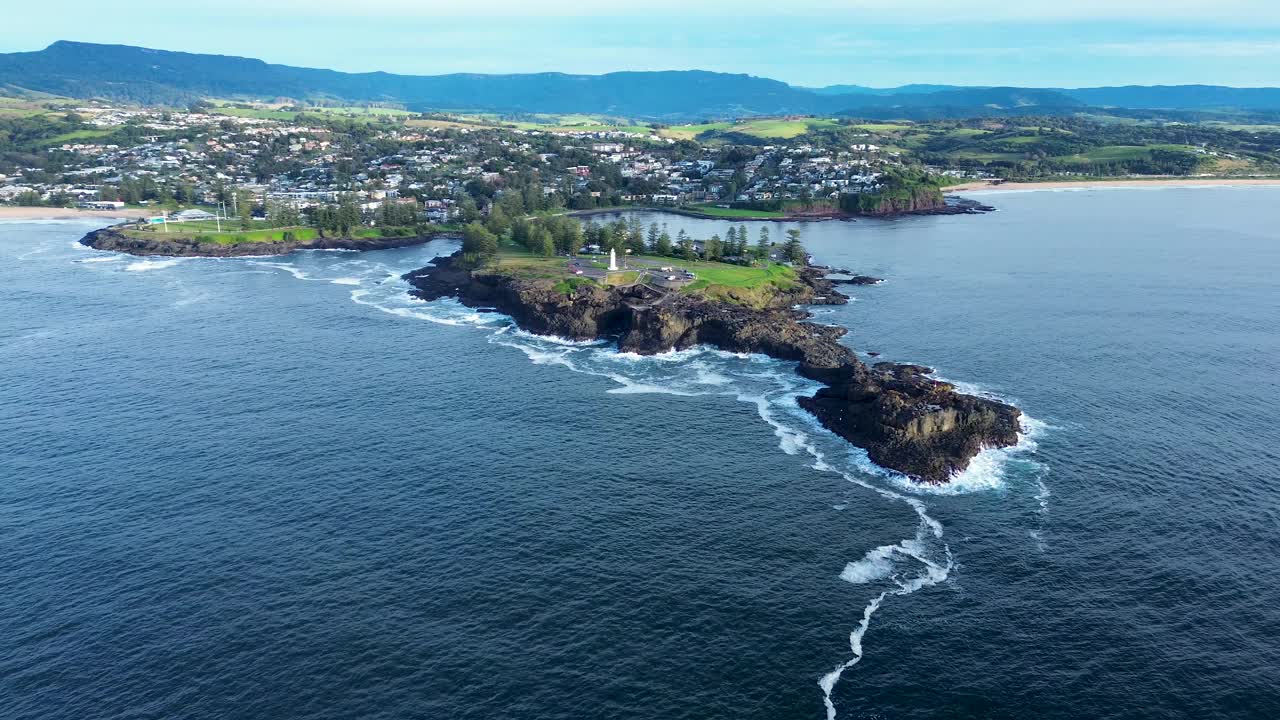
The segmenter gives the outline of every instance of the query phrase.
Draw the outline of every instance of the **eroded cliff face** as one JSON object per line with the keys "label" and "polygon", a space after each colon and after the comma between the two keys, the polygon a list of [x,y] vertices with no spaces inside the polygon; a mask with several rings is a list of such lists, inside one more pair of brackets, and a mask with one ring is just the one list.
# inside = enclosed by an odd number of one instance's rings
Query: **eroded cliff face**
{"label": "eroded cliff face", "polygon": [[451,296],[472,307],[492,307],[513,317],[519,326],[531,332],[577,339],[614,338],[622,351],[653,354],[705,344],[733,352],[759,353],[798,363],[797,372],[826,386],[800,403],[830,430],[865,449],[874,462],[926,482],[945,482],[983,448],[1007,446],[1017,443],[1020,411],[1001,402],[957,393],[952,386],[927,377],[928,367],[882,363],[868,368],[840,339],[845,329],[811,323],[806,312],[791,309],[797,304],[846,302],[817,269],[804,272],[802,285],[777,297],[769,307],[756,309],[679,294],[660,301],[641,288],[613,289],[589,285],[567,294],[556,289],[552,281],[520,279],[489,270],[470,271],[456,267],[452,258],[441,258],[432,266],[405,276],[424,300]]}
{"label": "eroded cliff face", "polygon": [[939,210],[946,207],[945,200],[940,192],[916,192],[907,197],[898,198],[892,197],[882,197],[870,207],[860,208],[860,214],[872,216],[883,216],[909,214],[914,214]]}
{"label": "eroded cliff face", "polygon": [[229,257],[279,255],[297,250],[316,249],[373,250],[410,246],[424,243],[434,239],[436,235],[375,238],[322,238],[306,241],[284,242],[264,242],[224,244],[183,239],[170,239],[161,234],[154,238],[141,238],[129,236],[112,227],[92,231],[80,240],[81,244],[97,249],[143,256],[200,257]]}
{"label": "eroded cliff face", "polygon": [[980,214],[993,211],[995,208],[976,201],[953,197],[949,198],[936,189],[914,191],[908,196],[901,197],[881,196],[873,202],[864,202],[864,206],[859,208],[856,215],[875,217],[894,217],[906,215],[935,215]]}

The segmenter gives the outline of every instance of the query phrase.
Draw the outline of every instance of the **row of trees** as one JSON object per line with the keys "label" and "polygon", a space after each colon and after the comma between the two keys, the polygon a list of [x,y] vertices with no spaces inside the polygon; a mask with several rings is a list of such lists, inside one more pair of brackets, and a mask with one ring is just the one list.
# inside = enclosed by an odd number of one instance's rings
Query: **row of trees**
{"label": "row of trees", "polygon": [[[539,256],[572,255],[589,246],[598,246],[602,252],[645,254],[748,265],[768,258],[773,247],[768,226],[762,226],[753,242],[744,224],[730,228],[722,239],[718,233],[704,240],[695,239],[682,229],[673,238],[665,227],[652,222],[647,229],[635,218],[604,224],[588,223],[585,227],[565,215],[531,220],[519,219],[503,227],[495,223],[472,222],[464,228],[463,252],[470,264],[478,264],[496,254],[502,241],[507,239]],[[779,256],[795,265],[806,264],[807,258],[799,230],[790,229]]]}

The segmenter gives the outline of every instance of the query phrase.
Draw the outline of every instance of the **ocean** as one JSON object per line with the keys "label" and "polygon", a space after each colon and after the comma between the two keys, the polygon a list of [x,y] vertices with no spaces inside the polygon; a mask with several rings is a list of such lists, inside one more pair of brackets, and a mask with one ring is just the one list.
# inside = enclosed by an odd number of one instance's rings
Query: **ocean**
{"label": "ocean", "polygon": [[[401,274],[455,248],[449,241],[371,253],[318,252],[245,259],[148,259],[101,253],[75,244],[91,223],[0,222],[0,718],[23,718],[865,718],[1272,718],[1280,716],[1280,263],[1275,187],[974,194],[1000,209],[992,214],[798,225],[816,261],[886,278],[877,286],[850,288],[850,305],[815,309],[817,321],[850,327],[847,343],[882,359],[925,364],[963,388],[1015,402],[1029,416],[1018,448],[986,452],[952,485],[920,488],[876,467],[794,405],[815,387],[785,362],[700,348],[651,358],[519,332],[503,316],[408,297]],[[729,224],[642,212],[639,218],[705,237]],[[777,240],[789,224],[767,223]]]}

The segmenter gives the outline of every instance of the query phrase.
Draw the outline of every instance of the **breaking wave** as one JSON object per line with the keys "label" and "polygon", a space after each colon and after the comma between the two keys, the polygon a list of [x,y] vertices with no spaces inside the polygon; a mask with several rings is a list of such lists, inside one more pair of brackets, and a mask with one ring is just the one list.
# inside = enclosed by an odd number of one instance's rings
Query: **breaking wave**
{"label": "breaking wave", "polygon": [[142,272],[153,271],[173,267],[183,262],[184,258],[170,258],[161,260],[144,260],[131,262],[123,270],[130,272]]}
{"label": "breaking wave", "polygon": [[[606,378],[615,384],[606,395],[659,394],[683,397],[722,396],[754,406],[760,418],[772,428],[779,449],[788,455],[808,458],[808,466],[818,472],[835,474],[859,490],[911,509],[918,521],[910,535],[896,542],[880,545],[848,563],[835,574],[852,586],[874,588],[858,622],[850,632],[847,658],[817,679],[828,720],[837,716],[833,692],[845,673],[863,659],[863,641],[873,617],[889,598],[904,596],[946,581],[955,565],[941,522],[930,514],[923,497],[932,494],[962,494],[1003,488],[1007,467],[1035,449],[1034,438],[1044,431],[1044,424],[1026,417],[1022,441],[1017,448],[985,451],[950,486],[922,486],[870,462],[865,453],[825,430],[815,418],[798,406],[796,398],[812,394],[820,385],[794,373],[794,364],[762,355],[735,353],[701,347],[648,356],[619,352],[609,341],[584,341],[536,335],[518,329],[508,316],[467,307],[450,298],[427,302],[412,296],[402,274],[423,264],[423,256],[411,256],[400,266],[362,260],[326,263],[308,260],[306,271],[287,261],[247,261],[254,265],[285,272],[300,280],[352,286],[350,300],[388,314],[447,326],[475,328],[486,333],[488,342],[520,351],[534,364],[562,366],[579,373]],[[134,262],[140,271],[172,266],[178,260]],[[1040,483],[1041,514],[1047,513],[1048,487]]]}
{"label": "breaking wave", "polygon": [[661,394],[683,397],[718,395],[753,405],[759,415],[773,430],[779,449],[789,455],[810,457],[809,468],[838,475],[846,481],[889,502],[904,504],[918,517],[913,533],[897,542],[875,547],[840,570],[839,578],[855,586],[881,586],[864,607],[860,621],[849,633],[849,656],[818,679],[828,720],[837,716],[833,692],[845,672],[863,659],[863,639],[874,615],[890,597],[904,596],[946,581],[954,565],[951,549],[944,539],[944,525],[929,513],[927,504],[919,495],[969,493],[1003,488],[1006,468],[1018,455],[1035,451],[1034,437],[1043,432],[1044,424],[1026,417],[1022,441],[1016,448],[984,451],[950,486],[927,486],[914,483],[901,475],[872,464],[863,450],[852,447],[823,428],[813,416],[801,409],[795,399],[813,393],[820,385],[794,373],[794,364],[759,355],[735,353],[702,347],[645,356],[617,351],[609,341],[581,341],[535,335],[519,329],[504,315],[478,312],[451,299],[426,302],[410,297],[408,284],[395,275],[374,286],[351,291],[353,301],[396,315],[448,325],[477,327],[488,332],[488,342],[521,351],[534,364],[562,366],[576,372],[607,378],[616,384],[606,395]]}

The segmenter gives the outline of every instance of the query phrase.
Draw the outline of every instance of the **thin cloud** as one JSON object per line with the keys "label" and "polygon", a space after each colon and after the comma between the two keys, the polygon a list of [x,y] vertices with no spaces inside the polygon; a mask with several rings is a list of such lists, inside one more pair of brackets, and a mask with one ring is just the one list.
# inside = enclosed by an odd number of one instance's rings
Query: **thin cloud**
{"label": "thin cloud", "polygon": [[1280,40],[1268,41],[1225,40],[1148,40],[1136,42],[1110,43],[1097,43],[1086,46],[1091,53],[1130,57],[1214,57],[1218,58],[1235,57],[1273,57],[1280,65]]}

